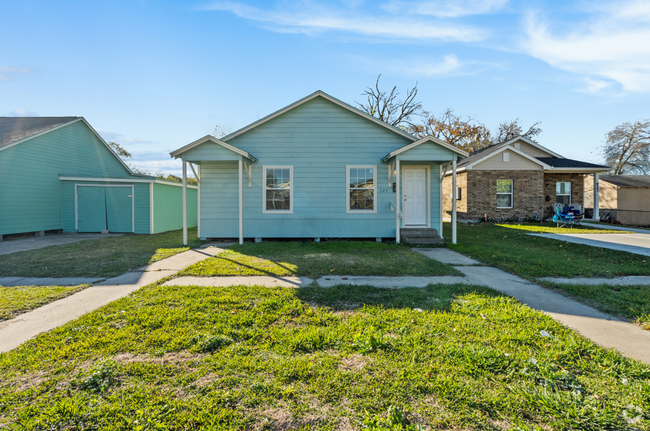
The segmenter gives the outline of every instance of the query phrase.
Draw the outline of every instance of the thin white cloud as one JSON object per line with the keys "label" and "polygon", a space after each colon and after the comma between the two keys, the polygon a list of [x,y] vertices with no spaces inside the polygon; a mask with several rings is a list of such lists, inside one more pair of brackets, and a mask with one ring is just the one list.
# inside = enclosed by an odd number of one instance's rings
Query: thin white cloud
{"label": "thin white cloud", "polygon": [[525,50],[534,57],[542,60],[554,67],[581,75],[592,80],[588,82],[586,91],[600,92],[605,87],[604,83],[618,82],[625,92],[641,93],[650,92],[650,3],[642,1],[633,1],[609,6],[595,7],[589,22],[580,26],[573,25],[574,30],[564,34],[552,31],[548,22],[543,22],[534,14],[529,15],[525,23],[527,38],[523,45]]}
{"label": "thin white cloud", "polygon": [[37,71],[35,69],[28,67],[16,67],[6,66],[0,65],[0,81],[14,81],[19,77],[28,76],[33,74]]}
{"label": "thin white cloud", "polygon": [[37,117],[39,116],[36,112],[25,109],[16,109],[5,115],[11,117]]}
{"label": "thin white cloud", "polygon": [[104,140],[108,142],[115,142],[121,145],[136,144],[144,144],[155,143],[155,141],[147,140],[147,139],[127,137],[119,133],[101,130],[97,128],[97,131]]}
{"label": "thin white cloud", "polygon": [[499,67],[499,65],[490,63],[471,61],[462,61],[454,54],[449,54],[439,58],[435,58],[428,56],[421,56],[416,58],[406,59],[399,59],[393,58],[380,60],[363,57],[353,57],[355,61],[363,62],[373,71],[379,70],[388,71],[405,76],[420,78],[444,78],[453,76],[470,75],[477,73],[488,68]]}
{"label": "thin white cloud", "polygon": [[468,0],[446,1],[442,0],[436,1],[422,1],[424,2],[410,1],[393,0],[383,7],[385,10],[396,13],[402,13],[433,16],[437,17],[452,18],[474,15],[490,14],[501,10],[508,2],[508,0]]}
{"label": "thin white cloud", "polygon": [[226,2],[218,2],[201,8],[210,11],[228,11],[242,18],[264,24],[269,30],[280,32],[314,34],[329,31],[336,31],[376,37],[395,39],[476,42],[484,39],[487,35],[484,30],[456,23],[434,22],[409,15],[397,16],[395,14],[379,16],[364,15],[357,11],[341,10],[341,11],[314,5],[303,6],[294,10],[288,9],[274,11],[261,9],[240,3]]}

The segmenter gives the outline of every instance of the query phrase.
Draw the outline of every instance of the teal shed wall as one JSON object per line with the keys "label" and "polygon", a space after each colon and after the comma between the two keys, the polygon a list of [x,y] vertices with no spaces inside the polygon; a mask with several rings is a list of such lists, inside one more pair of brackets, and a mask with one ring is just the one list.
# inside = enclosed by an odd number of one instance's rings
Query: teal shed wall
{"label": "teal shed wall", "polygon": [[[322,98],[317,97],[245,133],[227,141],[231,145],[248,152],[259,160],[252,168],[252,187],[248,188],[248,180],[245,173],[243,193],[244,237],[394,237],[396,233],[396,215],[391,210],[391,203],[395,202],[396,196],[388,182],[388,165],[381,163],[381,159],[389,153],[413,141]],[[238,237],[238,162],[213,162],[201,161],[201,237]],[[377,213],[346,213],[346,165],[375,165],[377,169]],[[293,214],[263,214],[263,165],[288,165],[294,168],[293,202]],[[430,169],[431,227],[439,228],[439,175],[438,164],[433,164]]]}
{"label": "teal shed wall", "polygon": [[128,178],[131,174],[82,121],[78,121],[0,151],[0,235],[26,232],[63,229],[62,184],[58,175],[65,175],[122,178]]}
{"label": "teal shed wall", "polygon": [[[182,228],[182,187],[163,184],[153,184],[154,192],[154,229],[153,233],[163,232]],[[188,227],[193,227],[197,226],[197,189],[191,188],[187,188],[187,213]]]}
{"label": "teal shed wall", "polygon": [[[135,234],[150,234],[150,183],[124,183],[120,182],[119,186],[128,186],[133,185],[134,189]],[[61,213],[62,225],[61,229],[65,232],[75,232],[75,185],[102,185],[106,186],[119,184],[118,183],[102,182],[72,181],[61,181],[62,195],[62,209]]]}

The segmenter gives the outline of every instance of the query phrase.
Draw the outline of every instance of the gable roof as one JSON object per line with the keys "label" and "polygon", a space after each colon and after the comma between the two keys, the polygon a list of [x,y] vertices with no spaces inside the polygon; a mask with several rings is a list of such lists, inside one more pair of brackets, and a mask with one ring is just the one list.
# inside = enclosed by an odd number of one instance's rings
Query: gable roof
{"label": "gable roof", "polygon": [[297,101],[238,130],[220,139],[225,142],[247,132],[252,129],[261,125],[293,109],[318,97],[321,97],[351,112],[377,124],[415,142],[417,138],[401,129],[390,125],[385,122],[378,119],[320,90],[319,90]]}
{"label": "gable roof", "polygon": [[457,166],[460,169],[471,169],[476,165],[506,150],[511,151],[527,159],[532,162],[541,166],[545,169],[551,169],[552,166],[538,158],[533,157],[518,149],[509,145],[498,145],[498,144],[486,148],[484,151],[477,151],[471,156],[460,161]]}
{"label": "gable roof", "polygon": [[4,147],[21,140],[47,131],[58,126],[62,126],[66,124],[77,120],[82,117],[71,116],[66,117],[0,117],[0,148]]}
{"label": "gable roof", "polygon": [[233,152],[249,159],[254,162],[259,160],[253,156],[249,153],[233,146],[211,135],[207,135],[193,142],[170,153],[170,157],[178,158],[181,154],[190,150],[206,142],[211,142],[219,145]]}
{"label": "gable roof", "polygon": [[120,162],[130,175],[139,176],[143,175],[133,173],[129,167],[87,121],[83,117],[71,116],[65,117],[0,117],[0,151],[1,151],[62,127],[80,121],[84,123],[88,128],[104,145],[116,159]]}
{"label": "gable roof", "polygon": [[445,148],[453,152],[462,156],[468,156],[467,152],[459,148],[437,138],[431,136],[427,136],[417,141],[400,148],[390,153],[383,158],[382,157],[382,162],[383,162],[401,153],[405,152],[422,144],[428,142],[432,142]]}
{"label": "gable roof", "polygon": [[498,146],[503,145],[509,145],[513,144],[517,141],[521,140],[534,147],[554,157],[562,159],[565,158],[559,154],[554,152],[530,139],[522,136],[517,136],[509,140],[494,144]]}
{"label": "gable roof", "polygon": [[600,175],[599,179],[619,187],[650,187],[650,175]]}

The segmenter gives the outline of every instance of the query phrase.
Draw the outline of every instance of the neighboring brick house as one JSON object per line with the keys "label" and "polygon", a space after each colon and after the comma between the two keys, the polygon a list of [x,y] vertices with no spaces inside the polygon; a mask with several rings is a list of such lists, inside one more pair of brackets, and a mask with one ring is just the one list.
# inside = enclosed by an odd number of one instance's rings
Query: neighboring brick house
{"label": "neighboring brick house", "polygon": [[[546,218],[553,216],[553,204],[558,203],[584,206],[584,176],[610,171],[610,167],[568,159],[524,137],[518,137],[511,140],[493,145],[475,152],[468,157],[459,161],[457,167],[457,220],[474,221],[483,219],[485,215],[494,219],[535,217]],[[450,219],[452,210],[452,183],[451,172],[447,172],[443,182],[443,218]]]}

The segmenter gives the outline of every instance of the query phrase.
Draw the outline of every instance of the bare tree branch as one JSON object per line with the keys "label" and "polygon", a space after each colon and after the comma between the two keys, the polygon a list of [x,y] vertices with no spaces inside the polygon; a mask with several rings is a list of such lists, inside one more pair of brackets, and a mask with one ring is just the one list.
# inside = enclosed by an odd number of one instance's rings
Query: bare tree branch
{"label": "bare tree branch", "polygon": [[381,90],[379,84],[381,73],[377,79],[374,88],[368,87],[362,94],[366,96],[366,103],[355,102],[361,110],[374,117],[392,126],[400,127],[407,129],[414,126],[413,117],[421,116],[422,108],[421,102],[415,100],[418,92],[416,83],[415,87],[407,90],[406,98],[403,100],[398,99],[399,91],[395,85],[389,93]]}
{"label": "bare tree branch", "polygon": [[613,168],[613,175],[632,174],[646,174],[650,173],[650,120],[645,120],[632,123],[625,123],[618,126],[607,134],[606,144],[601,147],[603,153],[607,164]]}

